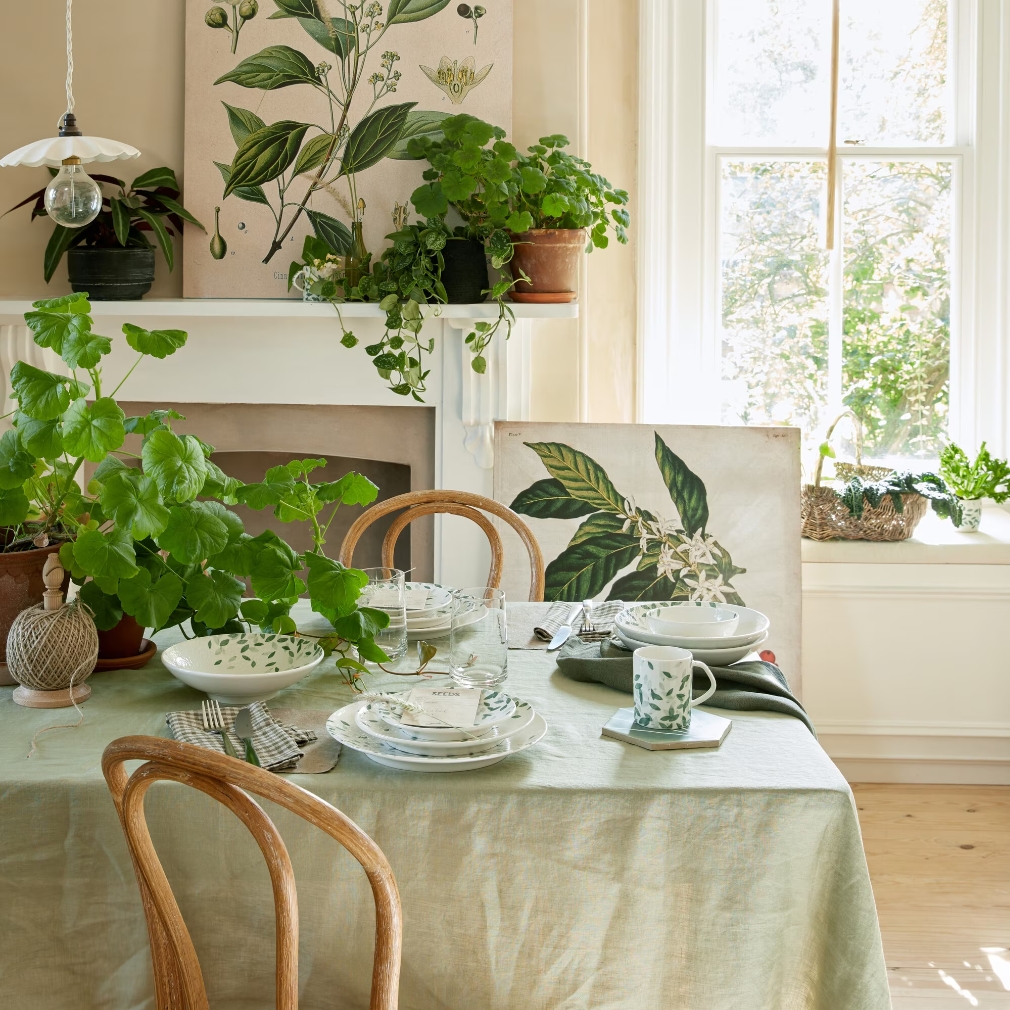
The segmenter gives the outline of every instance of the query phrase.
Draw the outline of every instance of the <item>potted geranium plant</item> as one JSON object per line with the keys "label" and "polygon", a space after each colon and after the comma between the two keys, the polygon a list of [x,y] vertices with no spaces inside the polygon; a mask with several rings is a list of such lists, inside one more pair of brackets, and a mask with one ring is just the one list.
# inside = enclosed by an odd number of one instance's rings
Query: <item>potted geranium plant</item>
{"label": "potted geranium plant", "polygon": [[610,230],[621,244],[627,243],[626,229],[630,222],[627,191],[613,187],[606,178],[593,172],[588,162],[563,150],[570,143],[564,135],[556,134],[540,138],[539,143],[528,148],[529,155],[519,155],[513,174],[515,183],[509,227],[514,247],[510,267],[517,282],[511,294],[512,300],[545,303],[571,301],[577,296],[579,253],[608,246]]}
{"label": "potted geranium plant", "polygon": [[964,532],[977,531],[980,523],[982,499],[989,499],[1000,504],[1010,498],[1010,465],[1006,460],[993,457],[983,441],[974,463],[956,443],[949,443],[940,454],[940,471],[947,484],[962,502],[963,518],[959,529]]}
{"label": "potted geranium plant", "polygon": [[[0,646],[17,612],[38,601],[45,556],[55,549],[100,630],[112,630],[127,614],[141,627],[159,628],[187,624],[196,635],[243,628],[246,621],[281,633],[296,630],[288,611],[306,587],[298,573],[309,568],[308,590],[314,606],[335,624],[332,646],[385,659],[372,640],[373,629],[382,626],[383,614],[356,616],[359,591],[367,577],[324,556],[320,539],[314,550],[300,555],[270,530],[252,538],[226,503],[235,503],[241,485],[211,462],[212,448],[194,435],[174,433],[171,424],[181,416],[168,409],[128,418],[103,385],[101,361],[112,350],[109,338],[93,333],[88,299],[83,293],[37,302],[25,318],[38,344],[59,354],[71,374],[48,372],[19,361],[10,372],[16,404],[13,429],[0,437],[0,522],[7,530],[0,558],[0,575],[31,569],[24,594],[0,596]],[[125,323],[125,340],[140,356],[165,357],[186,345],[185,331],[147,330]],[[375,486],[351,476],[316,493],[319,501],[370,501]],[[86,461],[98,465],[85,492],[76,481]],[[259,599],[242,600],[245,586],[236,576],[250,576]],[[290,481],[268,476],[266,494],[286,490]],[[125,447],[128,434],[142,437],[139,454]]]}
{"label": "potted geranium plant", "polygon": [[[44,255],[44,279],[48,284],[66,252],[71,286],[75,292],[86,292],[92,300],[137,300],[150,290],[155,274],[154,246],[148,236],[154,235],[171,272],[174,265],[173,235],[182,233],[184,221],[206,230],[179,202],[180,189],[173,170],[162,166],[143,173],[128,187],[123,180],[100,174],[90,176],[98,183],[119,188],[117,193],[104,197],[102,209],[94,221],[82,228],[70,229],[56,224]],[[46,216],[43,187],[8,211],[33,203],[32,219]]]}

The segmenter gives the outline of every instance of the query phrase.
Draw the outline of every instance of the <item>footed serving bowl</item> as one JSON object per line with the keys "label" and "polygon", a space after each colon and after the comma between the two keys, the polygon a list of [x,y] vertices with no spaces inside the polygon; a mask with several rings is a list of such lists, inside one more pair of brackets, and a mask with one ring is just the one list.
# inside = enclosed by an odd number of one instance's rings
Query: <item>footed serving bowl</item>
{"label": "footed serving bowl", "polygon": [[324,658],[323,650],[314,640],[287,635],[239,633],[218,635],[192,639],[172,646],[162,652],[162,661],[176,678],[224,704],[246,705],[254,701],[264,701],[297,682],[313,670]]}

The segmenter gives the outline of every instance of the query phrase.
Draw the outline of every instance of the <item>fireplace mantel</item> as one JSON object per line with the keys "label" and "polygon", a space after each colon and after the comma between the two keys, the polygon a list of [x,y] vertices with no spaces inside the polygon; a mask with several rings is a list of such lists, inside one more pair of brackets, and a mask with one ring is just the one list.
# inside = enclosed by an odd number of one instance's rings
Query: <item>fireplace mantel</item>
{"label": "fireplace mantel", "polygon": [[[155,299],[124,302],[92,302],[96,331],[112,338],[113,350],[103,364],[103,390],[112,391],[137,360],[120,331],[124,321],[152,328],[184,328],[190,335],[184,348],[164,360],[143,359],[116,396],[122,400],[191,403],[296,404],[402,407],[405,425],[416,402],[388,390],[360,345],[376,342],[383,332],[384,313],[375,305],[350,303],[340,307],[345,325],[359,337],[359,347],[343,348],[333,306],[294,300]],[[495,319],[498,306],[485,304],[432,307],[422,332],[435,337],[435,348],[425,364],[430,369],[424,401],[435,409],[435,486],[492,495],[493,425],[496,420],[528,420],[530,396],[530,336],[538,319],[576,318],[578,305],[512,305],[516,317],[510,340],[498,334],[485,355],[489,366],[482,376],[472,370],[464,339],[474,321]],[[435,525],[434,578],[456,586],[483,585],[489,560],[486,538],[473,523],[449,515]],[[22,316],[33,307],[29,301],[0,299],[0,373],[4,378],[4,415],[14,408],[7,376],[17,359],[57,373],[67,370],[57,355],[35,344]],[[311,451],[313,434],[308,431],[298,451]]]}

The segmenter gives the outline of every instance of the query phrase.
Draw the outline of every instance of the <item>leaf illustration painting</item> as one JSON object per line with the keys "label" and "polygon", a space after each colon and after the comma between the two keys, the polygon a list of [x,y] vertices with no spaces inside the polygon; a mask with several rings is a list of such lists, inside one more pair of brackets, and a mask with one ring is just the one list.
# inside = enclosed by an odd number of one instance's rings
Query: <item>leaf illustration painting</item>
{"label": "leaf illustration painting", "polygon": [[437,70],[421,65],[420,69],[435,85],[449,97],[452,104],[461,104],[471,90],[479,85],[489,74],[494,64],[490,64],[477,71],[474,57],[468,57],[462,61],[451,61],[444,55],[440,60]]}
{"label": "leaf illustration painting", "polygon": [[618,491],[604,468],[592,457],[562,442],[524,443],[538,455],[550,475],[522,491],[511,504],[514,511],[539,519],[583,519],[566,548],[546,568],[545,599],[575,601],[597,596],[610,586],[609,598],[631,602],[654,600],[713,601],[744,605],[731,580],[747,570],[734,564],[728,551],[707,530],[710,514],[705,483],[655,432],[655,457],[660,477],[678,514],[676,521],[652,514]]}

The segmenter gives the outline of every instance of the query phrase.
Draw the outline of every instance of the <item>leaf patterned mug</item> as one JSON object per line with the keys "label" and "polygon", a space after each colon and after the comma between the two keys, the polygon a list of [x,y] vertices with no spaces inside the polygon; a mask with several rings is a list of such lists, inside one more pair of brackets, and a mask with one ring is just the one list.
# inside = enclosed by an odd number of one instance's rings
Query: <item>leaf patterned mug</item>
{"label": "leaf patterned mug", "polygon": [[[633,683],[636,725],[645,729],[678,732],[685,732],[690,726],[692,709],[706,701],[716,691],[716,680],[708,666],[694,659],[690,651],[670,646],[650,646],[636,649],[633,656]],[[709,689],[697,699],[692,700],[693,667],[703,668],[711,683]]]}

